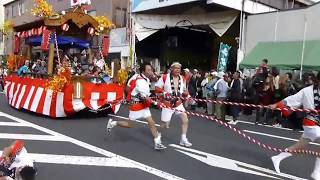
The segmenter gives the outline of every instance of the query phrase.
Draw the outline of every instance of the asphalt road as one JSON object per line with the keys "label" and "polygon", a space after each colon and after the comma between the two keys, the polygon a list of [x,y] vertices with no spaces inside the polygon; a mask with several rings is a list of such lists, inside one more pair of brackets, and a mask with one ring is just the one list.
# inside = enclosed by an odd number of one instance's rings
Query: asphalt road
{"label": "asphalt road", "polygon": [[[124,105],[116,116],[109,116],[103,113],[99,114],[84,112],[68,118],[52,120],[46,117],[24,111],[11,108],[7,103],[3,94],[0,94],[0,146],[4,147],[15,139],[24,139],[29,153],[35,160],[38,171],[37,180],[55,180],[59,179],[68,180],[108,180],[121,180],[186,179],[200,180],[217,179],[242,179],[246,180],[279,179],[308,179],[314,164],[314,157],[297,155],[283,161],[281,165],[281,175],[275,172],[270,158],[274,153],[260,148],[256,145],[250,143],[230,130],[218,125],[214,122],[199,117],[190,117],[190,126],[188,137],[193,144],[192,148],[184,148],[177,145],[180,139],[180,121],[174,116],[169,129],[163,138],[163,143],[169,147],[164,152],[158,152],[153,149],[153,140],[145,123],[136,121],[134,129],[126,129],[116,128],[112,130],[111,134],[106,133],[106,124],[108,119],[122,120],[128,117],[128,108]],[[248,117],[242,116],[241,121],[235,127],[245,131],[249,135],[267,144],[277,147],[284,148],[294,143],[300,137],[301,132],[284,129],[253,125]],[[160,110],[152,110],[152,114],[158,123],[160,119]],[[313,149],[319,148],[318,144],[309,146]]]}

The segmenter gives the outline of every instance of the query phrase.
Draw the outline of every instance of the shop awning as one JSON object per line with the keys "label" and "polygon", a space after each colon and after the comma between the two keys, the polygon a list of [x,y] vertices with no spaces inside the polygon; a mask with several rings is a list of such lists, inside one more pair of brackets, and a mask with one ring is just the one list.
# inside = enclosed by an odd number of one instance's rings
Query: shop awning
{"label": "shop awning", "polygon": [[295,41],[293,42],[261,42],[257,44],[255,48],[250,51],[249,53],[240,64],[240,68],[255,68],[259,66],[262,60],[266,58],[269,62],[269,66],[274,66],[280,69],[288,69],[286,70],[295,69],[300,69],[301,63],[303,64],[303,71],[316,70],[320,70],[320,41],[306,41],[305,44],[304,58],[303,63],[302,58],[303,41]]}
{"label": "shop awning", "polygon": [[141,41],[151,35],[162,29],[178,27],[192,27],[202,25],[208,25],[215,33],[221,37],[230,27],[234,23],[238,16],[240,12],[233,10],[227,10],[229,11],[213,12],[211,13],[193,14],[165,15],[153,14],[134,14],[135,22],[135,34],[140,42]]}

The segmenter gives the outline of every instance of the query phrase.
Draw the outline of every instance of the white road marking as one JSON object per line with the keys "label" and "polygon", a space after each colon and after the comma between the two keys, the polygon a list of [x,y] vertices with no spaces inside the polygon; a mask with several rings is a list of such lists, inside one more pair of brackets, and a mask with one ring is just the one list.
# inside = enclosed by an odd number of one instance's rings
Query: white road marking
{"label": "white road marking", "polygon": [[15,122],[0,122],[0,126],[6,126],[21,127],[29,127],[24,124],[19,123]]}
{"label": "white road marking", "polygon": [[[247,130],[243,130],[243,131],[248,133],[260,135],[265,136],[276,138],[281,139],[292,141],[296,141],[296,142],[300,140],[296,139],[290,138],[274,135],[265,133],[258,132]],[[311,144],[315,145],[320,146],[320,144],[311,142],[310,144]]]}
{"label": "white road marking", "polygon": [[[275,127],[271,125],[264,125],[258,124],[256,125],[255,123],[244,121],[238,120],[239,123],[249,124],[259,126],[272,128],[286,130],[293,131],[293,129],[286,128],[280,127]],[[302,131],[297,131],[300,132],[304,132]]]}
{"label": "white road marking", "polygon": [[[118,118],[128,120],[130,120],[129,118],[127,117],[120,116],[112,114],[109,115],[109,116]],[[134,121],[139,123],[148,124],[146,121],[135,120],[131,120],[131,121]],[[158,127],[160,127],[160,125],[158,124],[154,124]]]}
{"label": "white road marking", "polygon": [[51,135],[42,135],[26,134],[14,134],[4,133],[0,133],[0,139],[13,139],[28,140],[32,140],[49,141],[56,141],[67,142],[67,141],[60,137]]}
{"label": "white road marking", "polygon": [[6,113],[2,112],[0,112],[0,116],[3,116],[13,120],[27,125],[33,128],[60,138],[79,146],[89,150],[105,156],[110,158],[114,158],[117,163],[123,163],[128,165],[129,166],[143,171],[168,180],[183,180],[183,178],[174,175],[149,166],[138,162],[118,155],[100,148],[81,141],[65,135],[59,133],[46,128],[40,126],[29,122],[25,120],[18,118]]}
{"label": "white road marking", "polygon": [[[128,163],[124,163],[124,161],[118,161],[117,158],[96,157],[88,156],[80,156],[64,155],[44,154],[32,153],[28,153],[28,154],[33,161],[38,163],[59,164],[77,165],[90,166],[115,167],[113,166],[129,168],[135,168]],[[2,153],[0,150],[0,154]]]}
{"label": "white road marking", "polygon": [[305,180],[302,178],[298,177],[288,174],[282,173],[278,173],[269,169],[264,168],[250,164],[223,157],[193,149],[189,148],[186,148],[178,145],[172,144],[168,145],[176,149],[175,150],[202,162],[211,166],[230,170],[235,171],[251,174],[270,178],[277,179],[287,178],[297,180]]}

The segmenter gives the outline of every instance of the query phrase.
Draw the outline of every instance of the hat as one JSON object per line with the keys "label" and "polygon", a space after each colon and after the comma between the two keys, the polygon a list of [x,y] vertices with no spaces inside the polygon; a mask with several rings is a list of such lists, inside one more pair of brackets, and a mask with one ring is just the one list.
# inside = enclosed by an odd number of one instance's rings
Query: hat
{"label": "hat", "polygon": [[225,75],[225,73],[223,72],[219,72],[217,76],[220,78],[223,78]]}
{"label": "hat", "polygon": [[183,66],[178,62],[173,62],[170,67],[177,66],[181,66],[179,67]]}
{"label": "hat", "polygon": [[187,68],[186,68],[182,70],[185,70],[183,71],[189,72],[191,71]]}
{"label": "hat", "polygon": [[198,70],[197,69],[193,69],[193,72],[198,72]]}
{"label": "hat", "polygon": [[219,74],[215,71],[214,71],[210,73],[211,75],[216,76]]}

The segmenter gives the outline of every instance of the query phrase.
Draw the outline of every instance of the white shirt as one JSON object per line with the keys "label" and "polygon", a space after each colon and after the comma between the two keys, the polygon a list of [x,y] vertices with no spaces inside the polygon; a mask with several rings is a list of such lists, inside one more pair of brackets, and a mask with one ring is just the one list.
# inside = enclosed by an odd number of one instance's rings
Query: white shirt
{"label": "white shirt", "polygon": [[[293,95],[288,97],[283,100],[286,105],[293,108],[300,108],[301,106],[305,109],[310,109],[314,110],[315,109],[314,98],[313,85],[306,87],[301,90],[297,93]],[[307,118],[312,119],[314,119],[315,118],[307,114]]]}
{"label": "white shirt", "polygon": [[15,159],[14,160],[14,161],[9,168],[9,170],[13,170],[11,169],[27,166],[33,167],[34,165],[33,166],[33,161],[30,157],[30,156],[27,151],[26,148],[23,147],[19,153],[17,154]]}
{"label": "white shirt", "polygon": [[141,96],[142,97],[149,97],[151,93],[150,92],[150,81],[145,75],[141,74],[136,74],[130,78],[128,82],[128,86],[130,87],[130,83],[134,80],[136,80],[136,83],[134,88],[131,93],[132,99],[138,101],[140,100],[134,97],[137,96],[139,93]]}
{"label": "white shirt", "polygon": [[[170,74],[167,74],[166,76],[166,80],[164,83],[163,77],[165,76],[161,76],[161,77],[157,82],[155,85],[157,87],[162,89],[166,92],[172,94],[172,89],[171,85]],[[179,74],[181,82],[179,93],[180,91],[180,94],[184,93],[186,90],[186,85],[184,80],[182,76],[180,75]]]}
{"label": "white shirt", "polygon": [[104,59],[100,59],[96,61],[95,65],[97,66],[101,69],[103,69],[105,65],[105,63]]}

